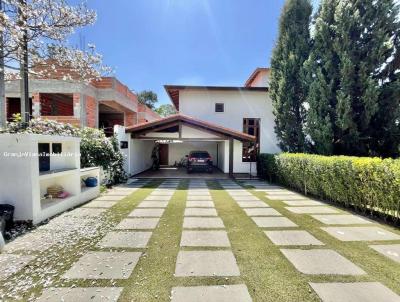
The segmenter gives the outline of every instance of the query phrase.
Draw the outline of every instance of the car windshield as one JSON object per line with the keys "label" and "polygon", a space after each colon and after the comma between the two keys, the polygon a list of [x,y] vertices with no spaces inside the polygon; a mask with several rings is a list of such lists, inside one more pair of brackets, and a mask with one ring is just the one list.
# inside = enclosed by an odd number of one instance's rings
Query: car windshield
{"label": "car windshield", "polygon": [[195,158],[208,158],[210,157],[208,153],[209,152],[192,152],[191,154],[190,152],[190,157]]}

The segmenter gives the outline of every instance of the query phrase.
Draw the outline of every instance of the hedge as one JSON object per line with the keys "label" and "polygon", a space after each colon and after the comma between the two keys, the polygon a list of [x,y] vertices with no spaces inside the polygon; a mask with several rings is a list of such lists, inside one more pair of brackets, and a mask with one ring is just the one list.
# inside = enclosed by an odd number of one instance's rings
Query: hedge
{"label": "hedge", "polygon": [[283,153],[278,155],[266,154],[260,154],[258,162],[259,177],[281,184],[307,194],[347,207],[353,207],[357,210],[364,212],[378,213],[385,218],[391,217],[395,222],[400,220],[400,159],[388,159],[340,156],[325,156],[305,154],[295,154]]}

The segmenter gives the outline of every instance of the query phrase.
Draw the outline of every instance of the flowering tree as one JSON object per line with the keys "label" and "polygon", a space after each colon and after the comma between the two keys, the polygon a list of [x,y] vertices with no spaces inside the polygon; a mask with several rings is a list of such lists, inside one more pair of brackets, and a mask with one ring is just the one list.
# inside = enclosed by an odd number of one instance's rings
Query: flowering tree
{"label": "flowering tree", "polygon": [[[0,114],[0,119],[5,120],[4,114],[5,110],[4,91],[4,80],[11,79],[21,79],[21,105],[27,103],[27,83],[28,73],[35,77],[49,77],[55,74],[60,67],[65,67],[72,72],[63,74],[63,80],[77,80],[90,81],[111,70],[107,67],[102,65],[102,56],[95,52],[95,46],[90,45],[88,50],[83,50],[71,47],[68,42],[69,36],[74,33],[76,28],[92,25],[96,19],[96,14],[93,10],[89,10],[84,3],[73,6],[69,5],[65,0],[0,0],[1,7],[0,18],[0,103],[1,107]],[[14,71],[19,70],[19,74]]]}

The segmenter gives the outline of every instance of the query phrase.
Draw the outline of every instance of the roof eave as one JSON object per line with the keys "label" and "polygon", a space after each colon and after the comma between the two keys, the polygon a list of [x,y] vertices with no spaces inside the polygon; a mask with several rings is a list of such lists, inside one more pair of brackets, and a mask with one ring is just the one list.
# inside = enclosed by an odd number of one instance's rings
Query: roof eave
{"label": "roof eave", "polygon": [[193,126],[199,126],[212,131],[216,133],[219,133],[232,138],[242,141],[252,141],[252,142],[256,141],[256,137],[243,133],[238,132],[234,130],[229,129],[210,123],[192,118],[193,117],[177,114],[161,119],[152,122],[144,123],[126,128],[125,133],[133,133],[148,130],[154,128],[163,124],[173,123],[177,121],[185,122],[189,124],[193,124]]}

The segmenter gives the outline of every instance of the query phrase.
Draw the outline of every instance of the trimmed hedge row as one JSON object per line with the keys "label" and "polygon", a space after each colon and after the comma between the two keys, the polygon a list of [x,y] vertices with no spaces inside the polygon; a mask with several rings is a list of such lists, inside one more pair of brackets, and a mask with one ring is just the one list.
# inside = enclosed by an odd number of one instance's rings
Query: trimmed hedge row
{"label": "trimmed hedge row", "polygon": [[259,177],[284,185],[313,196],[334,202],[346,207],[353,207],[362,212],[370,211],[378,213],[385,218],[390,217],[395,221],[400,220],[400,160],[341,156],[325,156],[305,154],[293,154],[283,153],[278,155],[264,154],[259,155],[258,167]]}

